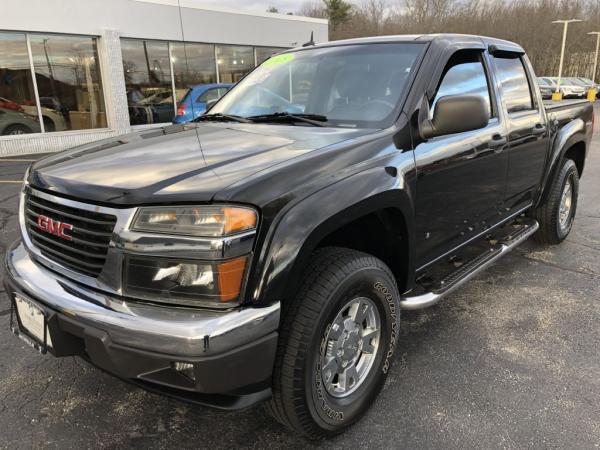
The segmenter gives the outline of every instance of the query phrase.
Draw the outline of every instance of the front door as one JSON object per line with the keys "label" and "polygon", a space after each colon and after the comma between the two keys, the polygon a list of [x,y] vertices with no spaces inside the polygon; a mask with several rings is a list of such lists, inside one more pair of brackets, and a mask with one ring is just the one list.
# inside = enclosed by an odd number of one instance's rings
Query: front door
{"label": "front door", "polygon": [[445,69],[431,105],[432,114],[439,97],[456,94],[472,94],[484,96],[489,106],[490,118],[488,125],[482,129],[433,138],[419,144],[415,148],[415,158],[417,170],[416,216],[417,240],[417,268],[427,265],[483,230],[497,222],[502,212],[508,163],[508,155],[506,151],[506,130],[502,117],[498,114],[496,90],[491,88],[490,78],[481,50],[458,51],[452,56]]}

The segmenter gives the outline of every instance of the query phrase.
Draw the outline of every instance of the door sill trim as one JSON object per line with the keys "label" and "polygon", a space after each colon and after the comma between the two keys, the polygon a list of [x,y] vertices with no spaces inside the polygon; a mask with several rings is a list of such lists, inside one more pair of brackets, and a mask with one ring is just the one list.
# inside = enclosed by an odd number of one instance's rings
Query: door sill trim
{"label": "door sill trim", "polygon": [[400,302],[401,309],[408,310],[414,310],[423,309],[435,305],[444,297],[457,289],[478,274],[487,268],[503,256],[525,241],[538,230],[539,226],[537,221],[532,221],[531,225],[525,225],[525,227],[507,240],[501,243],[499,247],[491,249],[489,253],[481,255],[474,260],[475,264],[461,276],[451,281],[447,285],[436,291],[427,292],[423,294],[414,296],[403,296]]}
{"label": "door sill trim", "polygon": [[503,219],[499,222],[489,228],[484,230],[468,239],[457,246],[439,256],[416,269],[415,273],[417,273],[430,266],[434,264],[440,260],[454,253],[463,247],[476,240],[480,238],[484,235],[505,224],[512,219],[513,219],[532,207],[533,203],[531,202],[526,206],[521,208],[515,212],[508,216]]}

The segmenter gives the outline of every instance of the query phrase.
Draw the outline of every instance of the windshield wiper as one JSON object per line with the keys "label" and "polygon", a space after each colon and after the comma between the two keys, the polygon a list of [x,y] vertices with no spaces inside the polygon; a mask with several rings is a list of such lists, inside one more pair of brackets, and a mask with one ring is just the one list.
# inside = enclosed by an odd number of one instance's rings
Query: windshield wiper
{"label": "windshield wiper", "polygon": [[194,122],[205,121],[234,121],[242,123],[252,123],[254,122],[243,117],[235,115],[230,115],[218,113],[214,114],[205,114],[198,117],[193,120]]}
{"label": "windshield wiper", "polygon": [[273,121],[280,122],[304,122],[315,126],[324,127],[328,126],[327,123],[328,119],[325,115],[311,114],[293,114],[286,112],[276,112],[276,113],[246,117],[254,122],[269,122]]}

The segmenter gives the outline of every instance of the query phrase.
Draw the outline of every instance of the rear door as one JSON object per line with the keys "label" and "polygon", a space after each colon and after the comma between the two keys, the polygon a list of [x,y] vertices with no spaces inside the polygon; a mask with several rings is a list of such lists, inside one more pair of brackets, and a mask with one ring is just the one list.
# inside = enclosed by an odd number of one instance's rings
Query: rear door
{"label": "rear door", "polygon": [[451,57],[443,71],[431,103],[432,114],[439,99],[444,96],[458,94],[473,94],[483,96],[489,106],[490,118],[486,127],[477,130],[436,137],[420,143],[415,148],[415,158],[417,169],[416,218],[417,236],[417,264],[422,267],[432,262],[497,222],[503,207],[508,160],[506,150],[506,131],[503,116],[498,114],[496,90],[482,50],[460,50]]}
{"label": "rear door", "polygon": [[508,208],[515,210],[528,205],[533,199],[542,179],[548,144],[548,132],[541,100],[536,92],[532,73],[528,70],[529,66],[524,55],[510,52],[499,52],[493,54],[491,58],[500,87],[503,113],[506,117],[509,145],[508,153],[509,163],[505,199]]}

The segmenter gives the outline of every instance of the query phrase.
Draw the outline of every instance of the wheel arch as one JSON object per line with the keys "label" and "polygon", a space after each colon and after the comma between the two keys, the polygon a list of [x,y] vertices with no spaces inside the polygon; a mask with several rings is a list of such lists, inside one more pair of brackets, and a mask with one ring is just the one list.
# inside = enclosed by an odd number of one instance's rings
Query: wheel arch
{"label": "wheel arch", "polygon": [[[276,300],[284,300],[294,295],[298,288],[305,268],[313,252],[318,248],[331,245],[346,247],[372,254],[385,262],[394,273],[399,283],[399,291],[403,291],[414,268],[414,226],[412,201],[409,189],[401,175],[393,178],[380,167],[365,171],[341,181],[305,199],[288,210],[274,227],[273,235],[263,247],[264,255],[254,275],[253,301],[261,303]],[[364,241],[352,245],[352,239],[362,231],[371,233]],[[386,233],[383,239],[380,233]],[[317,208],[318,204],[326,206]]]}
{"label": "wheel arch", "polygon": [[561,128],[553,142],[549,156],[549,160],[542,184],[542,189],[538,204],[543,204],[546,200],[552,185],[552,181],[555,177],[558,170],[560,170],[561,161],[566,157],[573,159],[577,167],[579,176],[581,176],[583,172],[587,150],[585,122],[581,119],[576,119]]}
{"label": "wheel arch", "polygon": [[566,150],[564,153],[563,158],[567,158],[572,160],[575,162],[578,172],[579,177],[581,178],[584,168],[585,164],[586,150],[586,145],[584,141],[578,141],[568,148]]}

